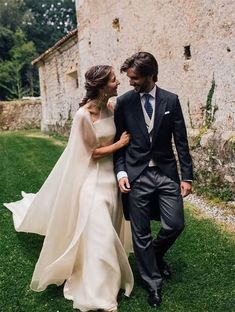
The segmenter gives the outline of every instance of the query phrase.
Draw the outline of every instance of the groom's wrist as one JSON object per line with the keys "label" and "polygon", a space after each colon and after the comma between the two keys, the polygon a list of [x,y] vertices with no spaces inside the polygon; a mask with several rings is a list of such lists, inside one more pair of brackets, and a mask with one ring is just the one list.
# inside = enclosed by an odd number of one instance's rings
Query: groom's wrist
{"label": "groom's wrist", "polygon": [[125,177],[126,179],[128,176],[126,171],[119,171],[117,174],[117,178],[118,182],[120,179]]}

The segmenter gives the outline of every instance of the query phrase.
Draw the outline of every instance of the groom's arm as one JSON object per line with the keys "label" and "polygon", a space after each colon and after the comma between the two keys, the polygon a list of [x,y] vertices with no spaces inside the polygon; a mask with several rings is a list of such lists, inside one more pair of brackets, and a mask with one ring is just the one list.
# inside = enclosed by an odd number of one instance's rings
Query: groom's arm
{"label": "groom's arm", "polygon": [[175,145],[177,150],[178,158],[180,163],[181,175],[182,179],[181,184],[181,195],[184,197],[188,195],[191,192],[192,186],[193,175],[192,160],[190,155],[186,128],[184,119],[180,103],[178,97],[177,97],[175,102],[174,109],[174,122],[173,133]]}
{"label": "groom's arm", "polygon": [[[123,193],[129,193],[130,191],[130,186],[129,182],[125,163],[126,147],[123,148],[115,152],[113,156],[114,160],[114,170],[117,177],[120,190]],[[117,102],[114,113],[114,119],[116,127],[116,134],[114,142],[115,141],[116,142],[124,131],[126,131],[125,120],[123,111],[122,106],[123,103],[118,100],[117,101]]]}
{"label": "groom's arm", "polygon": [[177,97],[174,104],[174,119],[173,132],[174,140],[177,151],[179,161],[180,165],[181,173],[182,180],[187,181],[192,181],[193,177],[192,160],[190,155],[186,128],[184,119],[180,103],[178,97]]}
{"label": "groom's arm", "polygon": [[[119,100],[118,98],[117,101],[114,112],[114,120],[116,128],[116,134],[114,140],[114,142],[117,142],[124,131],[126,131],[125,122],[124,116],[121,104],[122,104]],[[120,176],[120,172],[124,172],[126,173],[125,159],[125,155],[126,147],[124,147],[115,152],[113,156],[114,164],[114,168],[115,174]]]}

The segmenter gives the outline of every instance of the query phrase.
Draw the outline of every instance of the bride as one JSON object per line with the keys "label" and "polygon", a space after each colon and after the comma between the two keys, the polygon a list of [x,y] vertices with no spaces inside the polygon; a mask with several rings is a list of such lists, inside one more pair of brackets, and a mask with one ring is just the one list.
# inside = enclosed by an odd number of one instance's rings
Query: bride
{"label": "bride", "polygon": [[42,249],[34,271],[30,287],[35,291],[44,291],[49,284],[60,285],[64,283],[64,297],[73,301],[73,307],[85,311],[101,309],[105,311],[117,311],[117,296],[120,289],[124,289],[126,297],[130,295],[133,287],[133,275],[129,264],[127,255],[131,245],[131,237],[129,225],[124,220],[118,198],[118,192],[113,168],[112,153],[128,144],[130,139],[127,133],[123,133],[118,142],[112,144],[115,133],[115,128],[112,111],[107,106],[109,98],[117,95],[117,88],[119,83],[111,66],[104,65],[91,67],[85,74],[85,83],[86,95],[82,102],[81,106],[74,117],[68,144],[64,151],[38,193],[34,194],[27,194],[22,192],[23,197],[20,201],[4,204],[13,214],[15,230],[19,231],[37,233],[45,236]]}

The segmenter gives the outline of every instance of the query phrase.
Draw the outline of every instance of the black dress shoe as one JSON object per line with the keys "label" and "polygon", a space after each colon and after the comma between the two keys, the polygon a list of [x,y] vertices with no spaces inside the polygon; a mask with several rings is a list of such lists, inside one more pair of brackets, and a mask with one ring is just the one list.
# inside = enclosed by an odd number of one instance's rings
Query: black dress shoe
{"label": "black dress shoe", "polygon": [[158,258],[157,263],[158,267],[161,274],[163,278],[170,278],[171,276],[171,271],[169,265],[162,259],[159,260]]}
{"label": "black dress shoe", "polygon": [[156,308],[154,307],[159,307],[162,301],[160,293],[160,290],[157,291],[153,292],[152,291],[149,295],[148,302],[150,306]]}

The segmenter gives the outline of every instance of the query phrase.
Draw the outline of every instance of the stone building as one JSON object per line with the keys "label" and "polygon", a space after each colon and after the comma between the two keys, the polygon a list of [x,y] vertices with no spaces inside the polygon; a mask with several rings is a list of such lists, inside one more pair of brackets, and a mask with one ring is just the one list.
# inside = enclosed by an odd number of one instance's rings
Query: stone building
{"label": "stone building", "polygon": [[39,69],[41,99],[42,103],[42,112],[41,129],[44,131],[54,131],[63,132],[68,130],[67,125],[69,126],[72,116],[78,107],[79,99],[79,79],[78,75],[79,71],[78,34],[77,36],[78,31],[75,29],[69,33],[48,50],[33,61],[33,64],[37,64]]}
{"label": "stone building", "polygon": [[[43,107],[42,130],[58,125],[63,126],[69,115],[69,111],[74,112],[84,92],[83,88],[84,74],[89,66],[100,63],[112,64],[118,73],[120,65],[126,57],[140,50],[145,50],[154,54],[159,62],[159,85],[178,94],[181,100],[187,123],[189,128],[197,128],[201,126],[205,115],[206,104],[209,93],[214,83],[215,87],[211,95],[212,114],[214,106],[218,107],[213,125],[216,129],[235,130],[235,33],[235,2],[231,0],[195,0],[191,1],[181,0],[176,1],[168,0],[148,0],[144,1],[118,0],[76,0],[78,29],[71,32],[33,62],[39,66],[41,92]],[[121,82],[120,93],[129,89],[128,80],[120,74],[119,78]]]}
{"label": "stone building", "polygon": [[[148,51],[155,55],[159,64],[159,78],[158,85],[178,94],[182,105],[189,133],[196,150],[198,146],[204,149],[208,144],[218,149],[212,156],[222,152],[225,146],[230,145],[229,149],[234,156],[235,133],[235,2],[231,0],[145,0],[76,0],[78,29],[72,32],[34,61],[39,67],[42,102],[43,107],[42,130],[64,128],[78,107],[79,102],[84,94],[84,74],[88,67],[95,64],[112,64],[117,73],[121,84],[119,90],[120,94],[129,89],[128,80],[124,75],[119,74],[120,64],[129,56],[138,51]],[[218,168],[227,166],[224,175],[229,183],[235,184],[235,168],[234,157],[230,156],[230,162],[225,164],[219,159],[211,170],[221,170]],[[208,167],[206,161],[204,165]]]}

